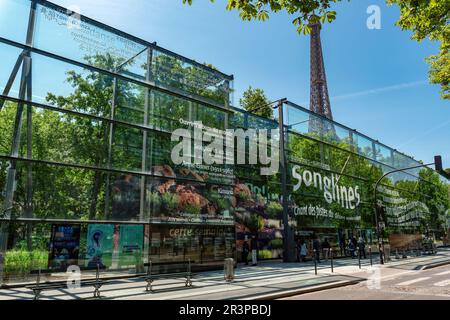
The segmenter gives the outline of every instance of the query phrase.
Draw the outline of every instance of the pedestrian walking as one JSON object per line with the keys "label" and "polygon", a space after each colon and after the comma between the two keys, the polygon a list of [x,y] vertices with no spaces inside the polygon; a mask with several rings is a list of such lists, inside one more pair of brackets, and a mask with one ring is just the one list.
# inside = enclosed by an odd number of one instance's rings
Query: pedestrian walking
{"label": "pedestrian walking", "polygon": [[307,247],[305,242],[303,240],[300,244],[299,254],[300,258],[300,262],[304,262],[306,261],[306,257],[308,253]]}
{"label": "pedestrian walking", "polygon": [[356,249],[358,244],[358,242],[355,236],[352,236],[351,240],[354,248]]}
{"label": "pedestrian walking", "polygon": [[346,241],[344,233],[340,239],[339,245],[340,249],[340,252],[341,256],[346,256]]}
{"label": "pedestrian walking", "polygon": [[363,237],[359,237],[358,243],[359,255],[359,256],[364,258],[365,260],[366,258],[366,254],[365,247],[366,245],[364,240]]}
{"label": "pedestrian walking", "polygon": [[348,243],[348,249],[353,260],[354,257],[355,259],[355,250],[356,248],[351,238]]}

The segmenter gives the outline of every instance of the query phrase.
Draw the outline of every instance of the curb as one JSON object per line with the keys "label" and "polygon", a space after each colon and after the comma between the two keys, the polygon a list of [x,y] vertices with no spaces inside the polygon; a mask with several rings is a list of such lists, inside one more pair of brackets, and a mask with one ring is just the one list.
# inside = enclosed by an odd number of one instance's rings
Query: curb
{"label": "curb", "polygon": [[420,270],[427,270],[438,267],[450,264],[450,260],[448,260],[446,261],[436,262],[436,263],[423,266]]}
{"label": "curb", "polygon": [[270,300],[299,295],[315,292],[326,290],[357,284],[367,279],[360,278],[355,280],[343,280],[332,283],[325,284],[303,288],[291,290],[286,290],[281,292],[261,295],[255,296],[249,298],[237,299],[240,300]]}

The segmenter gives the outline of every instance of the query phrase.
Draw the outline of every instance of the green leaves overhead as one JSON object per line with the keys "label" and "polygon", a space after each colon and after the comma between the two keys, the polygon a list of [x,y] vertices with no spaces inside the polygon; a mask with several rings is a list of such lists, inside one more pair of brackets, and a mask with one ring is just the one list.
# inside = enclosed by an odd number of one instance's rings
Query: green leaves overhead
{"label": "green leaves overhead", "polygon": [[[450,100],[450,25],[449,21],[450,11],[450,0],[385,0],[390,5],[395,4],[399,6],[401,15],[396,24],[404,30],[409,30],[413,32],[412,40],[420,41],[427,39],[440,42],[440,48],[438,53],[426,59],[430,66],[429,76],[430,82],[441,86],[441,98]],[[308,25],[312,17],[317,17],[322,24],[333,22],[336,18],[336,12],[331,9],[332,5],[343,0],[228,0],[226,8],[230,10],[237,10],[242,19],[248,21],[254,20],[265,21],[269,18],[269,12],[277,13],[282,10],[295,17],[292,22],[299,34],[309,34],[311,29]],[[192,4],[192,0],[181,0],[185,3]]]}
{"label": "green leaves overhead", "polygon": [[[331,22],[336,19],[336,12],[330,9],[332,4],[342,0],[228,0],[226,8],[228,11],[237,10],[241,19],[247,21],[256,20],[261,21],[265,21],[269,19],[269,12],[277,13],[278,12],[284,10],[291,15],[296,15],[296,17],[292,23],[296,26],[299,33],[308,34],[310,30],[308,23],[309,18],[313,15],[317,15],[322,22],[322,23]],[[192,0],[183,0],[183,2],[192,5]],[[210,0],[211,2],[215,2],[214,0]]]}
{"label": "green leaves overhead", "polygon": [[426,59],[430,66],[429,77],[431,83],[441,85],[441,97],[444,99],[450,99],[450,54],[449,50],[450,46],[450,1],[446,0],[429,0],[425,1],[409,0],[387,0],[388,4],[397,4],[400,8],[400,18],[396,23],[403,30],[409,30],[413,32],[412,39],[420,42],[425,39],[440,42],[440,46],[439,53],[431,56]]}

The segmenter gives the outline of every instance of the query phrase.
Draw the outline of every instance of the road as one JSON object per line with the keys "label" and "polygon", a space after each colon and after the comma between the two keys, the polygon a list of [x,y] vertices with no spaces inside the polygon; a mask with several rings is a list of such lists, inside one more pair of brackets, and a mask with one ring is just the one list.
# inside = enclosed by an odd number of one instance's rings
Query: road
{"label": "road", "polygon": [[426,270],[406,270],[398,269],[386,271],[381,269],[379,278],[381,281],[376,281],[377,277],[373,277],[374,280],[362,282],[356,285],[321,291],[284,298],[281,300],[381,300],[414,300],[418,299],[423,300],[450,300],[450,265],[447,265]]}

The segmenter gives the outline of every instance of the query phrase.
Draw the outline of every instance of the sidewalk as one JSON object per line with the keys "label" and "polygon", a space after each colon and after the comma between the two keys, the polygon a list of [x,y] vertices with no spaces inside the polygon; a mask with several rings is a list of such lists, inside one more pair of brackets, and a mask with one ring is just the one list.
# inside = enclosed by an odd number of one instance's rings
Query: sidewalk
{"label": "sidewalk", "polygon": [[[223,271],[215,271],[203,272],[196,274],[193,280],[193,286],[189,288],[184,287],[184,279],[163,279],[154,281],[154,293],[145,292],[145,281],[135,278],[111,281],[104,285],[101,289],[101,299],[162,300],[174,300],[178,299],[201,300],[246,299],[255,299],[263,295],[278,295],[287,290],[299,290],[322,286],[327,288],[351,284],[365,280],[345,275],[332,275],[328,272],[323,272],[316,276],[311,263],[302,264],[296,263],[264,262],[256,266],[239,266],[235,271],[235,280],[229,284],[224,280]],[[92,288],[88,287],[75,290],[58,290],[42,291],[41,300],[92,299]],[[33,299],[32,290],[24,288],[0,289],[0,299]]]}
{"label": "sidewalk", "polygon": [[[192,300],[215,300],[234,299],[239,300],[272,299],[285,296],[355,284],[366,280],[370,273],[370,259],[361,260],[361,270],[358,265],[358,259],[345,259],[334,260],[334,273],[331,272],[330,261],[322,261],[318,266],[318,274],[315,275],[313,262],[301,263],[288,263],[269,261],[262,262],[257,266],[245,266],[240,264],[235,271],[235,280],[228,284],[223,277],[223,271],[209,271],[196,274],[191,288],[184,287],[184,279],[162,279],[154,281],[154,293],[145,292],[145,280],[134,278],[110,281],[101,288],[101,299],[165,300],[179,299]],[[438,254],[431,256],[424,256],[405,259],[393,260],[380,267],[377,260],[373,255],[373,263],[385,270],[387,274],[395,269],[405,269],[414,270],[435,264],[450,263],[450,250],[441,250]],[[92,299],[92,287],[73,289],[73,290],[66,289],[47,291],[42,291],[41,300]],[[0,299],[33,299],[31,289],[21,288],[12,288],[10,289],[0,290]]]}

